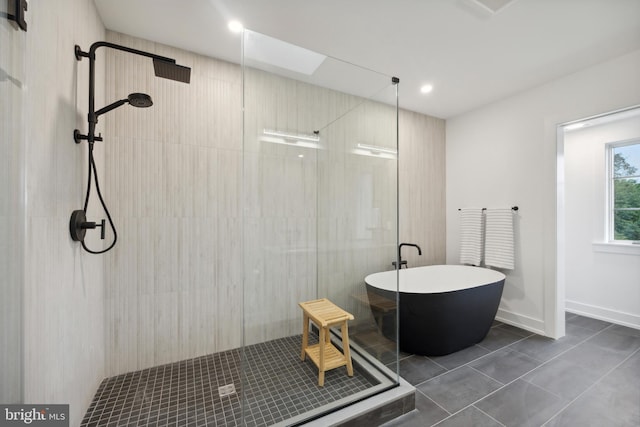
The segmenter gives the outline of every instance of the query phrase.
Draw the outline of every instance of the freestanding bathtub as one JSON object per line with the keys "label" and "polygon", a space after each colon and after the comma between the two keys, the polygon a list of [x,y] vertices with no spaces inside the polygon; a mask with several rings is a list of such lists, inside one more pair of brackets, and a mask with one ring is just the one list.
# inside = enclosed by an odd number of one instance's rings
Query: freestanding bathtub
{"label": "freestanding bathtub", "polygon": [[[501,298],[505,279],[505,275],[497,271],[484,268],[458,265],[436,265],[399,270],[399,345],[401,350],[410,353],[431,356],[445,355],[463,349],[483,340],[487,334],[495,317]],[[396,270],[370,274],[365,279],[371,309],[378,326],[386,337],[395,341],[396,310],[388,308],[396,306],[391,302],[396,301]]]}

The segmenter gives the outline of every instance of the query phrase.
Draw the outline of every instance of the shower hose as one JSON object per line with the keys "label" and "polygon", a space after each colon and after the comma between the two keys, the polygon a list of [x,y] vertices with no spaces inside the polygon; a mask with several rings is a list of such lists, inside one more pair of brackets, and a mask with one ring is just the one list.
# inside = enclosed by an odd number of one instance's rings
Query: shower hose
{"label": "shower hose", "polygon": [[83,210],[86,216],[90,196],[92,177],[92,175],[95,181],[96,191],[105,213],[113,233],[113,242],[106,249],[99,251],[93,251],[87,247],[83,239],[81,242],[83,248],[88,252],[94,254],[101,254],[107,252],[115,246],[117,239],[117,232],[100,190],[98,178],[93,153],[93,149],[94,143],[88,143],[88,179],[86,196]]}

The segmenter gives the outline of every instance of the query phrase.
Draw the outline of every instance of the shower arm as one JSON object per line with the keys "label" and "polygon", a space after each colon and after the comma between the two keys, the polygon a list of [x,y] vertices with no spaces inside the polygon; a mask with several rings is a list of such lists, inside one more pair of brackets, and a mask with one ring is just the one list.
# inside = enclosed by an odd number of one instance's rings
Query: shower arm
{"label": "shower arm", "polygon": [[123,105],[129,101],[127,99],[123,99],[115,102],[107,106],[106,106],[99,110],[95,112],[96,121],[97,121],[97,117],[114,109]]}
{"label": "shower arm", "polygon": [[[90,145],[93,145],[94,141],[102,141],[101,136],[95,136],[95,129],[97,122],[98,115],[95,110],[95,53],[98,48],[102,47],[106,47],[150,58],[154,60],[162,61],[176,65],[176,60],[171,58],[165,57],[147,52],[108,42],[100,41],[92,44],[88,52],[82,51],[79,45],[75,45],[75,57],[79,62],[84,57],[89,58],[89,96],[88,131],[87,135],[80,134],[78,130],[74,130],[74,139],[77,144],[82,140],[87,140]],[[106,108],[112,107],[108,106],[98,111],[103,114]]]}

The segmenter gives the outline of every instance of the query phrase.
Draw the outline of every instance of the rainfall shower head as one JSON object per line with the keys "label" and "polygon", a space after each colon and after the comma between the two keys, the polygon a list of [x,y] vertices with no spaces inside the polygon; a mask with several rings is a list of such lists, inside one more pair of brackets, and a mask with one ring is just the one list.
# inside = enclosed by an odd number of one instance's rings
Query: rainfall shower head
{"label": "rainfall shower head", "polygon": [[[144,108],[152,106],[153,102],[149,95],[141,93],[132,93],[126,99],[122,99],[95,111],[95,70],[96,50],[101,47],[105,47],[145,57],[152,58],[156,76],[190,84],[191,68],[177,65],[175,59],[164,57],[151,53],[104,41],[99,41],[92,44],[88,52],[84,52],[77,44],[74,48],[74,53],[77,60],[88,57],[89,63],[89,81],[88,130],[86,135],[80,133],[78,129],[74,129],[73,138],[76,144],[84,140],[88,142],[89,167],[88,180],[84,208],[73,212],[70,223],[70,231],[73,241],[82,241],[82,247],[88,252],[94,254],[104,253],[113,248],[117,240],[117,231],[100,191],[93,153],[94,142],[103,140],[101,134],[96,135],[96,126],[99,116],[127,103],[135,107]],[[84,244],[84,233],[87,229],[102,228],[101,238],[104,240],[105,220],[99,225],[95,222],[86,222],[86,214],[91,191],[91,182],[95,179],[95,189],[113,232],[113,241],[107,248],[93,251]]]}
{"label": "rainfall shower head", "polygon": [[180,82],[186,83],[190,83],[191,68],[179,65],[175,63],[175,60],[169,61],[155,58],[153,59],[154,71],[156,76]]}
{"label": "rainfall shower head", "polygon": [[136,107],[148,107],[152,105],[151,99],[148,95],[138,94],[131,94],[128,99],[118,101],[99,110],[95,111],[95,68],[96,50],[101,47],[105,47],[153,59],[155,76],[165,78],[180,82],[190,83],[191,68],[176,64],[176,59],[166,57],[116,44],[103,41],[99,41],[92,44],[88,52],[84,52],[77,44],[74,48],[74,53],[77,60],[84,58],[88,58],[90,62],[89,71],[89,98],[88,121],[89,128],[86,135],[80,134],[80,131],[74,129],[74,141],[77,143],[85,139],[89,144],[102,140],[100,136],[95,134],[96,127],[98,116],[122,105],[127,102]]}

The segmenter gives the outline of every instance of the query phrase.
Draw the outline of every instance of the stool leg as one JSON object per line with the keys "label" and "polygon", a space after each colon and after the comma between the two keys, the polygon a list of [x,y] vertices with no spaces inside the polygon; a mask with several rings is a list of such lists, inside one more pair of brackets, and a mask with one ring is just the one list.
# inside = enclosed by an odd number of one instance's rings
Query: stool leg
{"label": "stool leg", "polygon": [[319,363],[318,370],[319,368],[318,386],[324,386],[325,366],[325,360],[324,356],[326,344],[325,345],[326,337],[326,328],[321,326],[319,328]]}
{"label": "stool leg", "polygon": [[350,346],[348,332],[348,325],[346,319],[342,324],[341,330],[342,336],[343,352],[346,362],[348,376],[353,376],[353,369],[351,357],[350,352]]}
{"label": "stool leg", "polygon": [[306,352],[305,351],[308,346],[309,324],[309,319],[307,314],[305,313],[303,316],[303,330],[302,341],[301,360],[304,361],[306,356]]}

